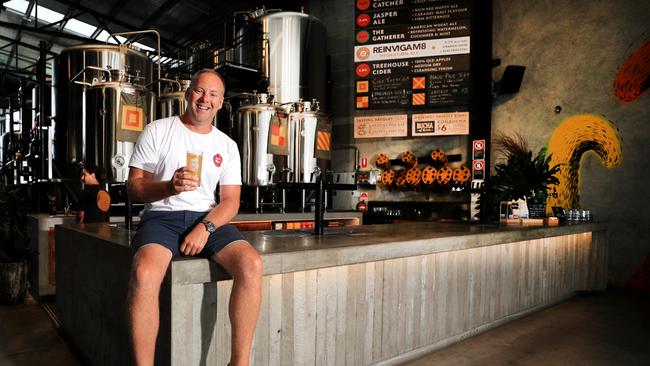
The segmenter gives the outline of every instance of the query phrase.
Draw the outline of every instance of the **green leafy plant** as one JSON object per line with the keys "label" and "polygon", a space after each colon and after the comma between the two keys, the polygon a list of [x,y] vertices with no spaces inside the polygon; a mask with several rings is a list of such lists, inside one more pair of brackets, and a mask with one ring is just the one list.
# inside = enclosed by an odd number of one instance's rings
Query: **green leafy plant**
{"label": "green leafy plant", "polygon": [[560,168],[560,164],[550,167],[551,155],[546,156],[546,149],[542,148],[534,157],[524,137],[519,134],[514,134],[513,136],[499,135],[493,140],[496,152],[500,152],[506,159],[505,163],[496,164],[493,174],[485,181],[485,193],[479,201],[479,210],[488,210],[488,220],[493,221],[498,220],[498,214],[499,202],[521,199],[525,199],[530,203],[541,204],[545,203],[548,196],[548,185],[560,183],[556,175]]}
{"label": "green leafy plant", "polygon": [[14,186],[0,185],[0,261],[5,262],[13,262],[25,259],[29,253],[29,226],[28,217],[29,211],[28,196],[25,188],[20,186]]}

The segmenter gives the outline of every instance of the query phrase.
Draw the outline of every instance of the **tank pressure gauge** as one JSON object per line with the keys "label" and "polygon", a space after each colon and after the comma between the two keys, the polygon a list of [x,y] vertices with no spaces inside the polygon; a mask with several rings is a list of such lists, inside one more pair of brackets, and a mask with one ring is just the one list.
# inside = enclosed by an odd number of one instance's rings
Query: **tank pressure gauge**
{"label": "tank pressure gauge", "polygon": [[112,165],[116,168],[122,168],[125,164],[126,160],[124,156],[120,155],[117,155],[113,157]]}

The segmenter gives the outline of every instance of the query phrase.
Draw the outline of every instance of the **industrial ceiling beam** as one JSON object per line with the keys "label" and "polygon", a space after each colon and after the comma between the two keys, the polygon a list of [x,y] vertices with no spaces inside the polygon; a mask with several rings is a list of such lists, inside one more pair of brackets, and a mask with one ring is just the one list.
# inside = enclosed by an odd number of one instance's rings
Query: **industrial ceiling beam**
{"label": "industrial ceiling beam", "polygon": [[129,0],[120,0],[116,2],[113,7],[107,14],[108,16],[112,18],[116,17],[119,12],[124,6],[124,4]]}
{"label": "industrial ceiling beam", "polygon": [[[38,46],[37,46],[20,41],[17,43],[22,47],[28,48],[32,50],[38,51],[40,50]],[[16,40],[12,38],[4,36],[5,35],[0,35],[0,39],[11,42],[16,42]],[[56,56],[57,54],[53,52],[48,52],[49,55]]]}
{"label": "industrial ceiling beam", "polygon": [[[79,12],[75,13],[73,8],[69,7],[66,12],[62,21],[57,28],[57,30],[62,31],[65,27],[70,19],[75,18],[83,13],[84,12]],[[81,0],[77,0],[76,3],[79,4]]]}
{"label": "industrial ceiling beam", "polygon": [[34,0],[30,0],[27,7],[24,15],[25,17],[29,17],[32,11],[36,5],[36,1]]}
{"label": "industrial ceiling beam", "polygon": [[179,0],[168,0],[156,9],[152,15],[148,17],[145,21],[144,20],[139,28],[145,29],[149,28],[151,24],[156,22],[174,8],[179,2]]}
{"label": "industrial ceiling beam", "polygon": [[[96,21],[100,24],[96,29],[91,36],[91,38],[96,39],[103,30],[110,34],[114,33],[110,28],[103,20],[103,19],[95,15],[91,14]],[[115,18],[119,12],[123,7],[127,0],[118,0],[109,11],[107,15],[110,19]]]}
{"label": "industrial ceiling beam", "polygon": [[[75,13],[72,8],[69,8],[66,13],[63,19],[62,20],[57,23],[60,23],[56,26],[56,30],[60,32],[63,32],[63,30],[67,24],[69,20],[75,18],[80,15],[84,13],[80,12]],[[47,41],[46,48],[46,52],[49,52],[54,45],[54,40],[55,39],[51,38]],[[90,38],[92,39],[96,38],[91,36]],[[52,26],[56,23],[51,23]]]}
{"label": "industrial ceiling beam", "polygon": [[[12,56],[13,59],[27,63],[35,63],[37,60],[33,58],[29,58],[25,56],[21,55],[15,55],[17,56]],[[6,68],[12,68],[16,70],[20,70],[20,68],[13,66],[8,63],[5,67]],[[5,51],[0,51],[0,54],[7,56],[9,55],[9,53]]]}
{"label": "industrial ceiling beam", "polygon": [[[96,16],[92,15],[93,17],[100,25],[96,30],[91,37],[96,38],[99,34],[103,30],[110,34],[114,33],[111,29],[108,24],[105,23],[103,19]],[[115,39],[116,43],[117,42],[119,40]],[[97,35],[94,34],[97,33]]]}
{"label": "industrial ceiling beam", "polygon": [[16,59],[16,63],[15,68],[18,69],[18,52],[17,54],[18,48],[18,42],[20,42],[22,35],[21,31],[19,29],[18,31],[15,40],[17,42],[14,42],[10,52],[7,58],[7,60],[5,64],[5,68],[9,66],[11,61],[15,53]]}
{"label": "industrial ceiling beam", "polygon": [[[39,61],[40,60],[34,60],[33,63],[20,69],[22,71],[26,72],[34,70]],[[55,57],[49,57],[47,58],[46,59],[46,63],[49,65],[47,66],[52,66],[51,63]]]}
{"label": "industrial ceiling beam", "polygon": [[34,77],[36,76],[32,73],[34,72],[29,72],[17,70],[2,68],[0,68],[0,75],[3,74],[9,74],[21,77],[29,76]]}
{"label": "industrial ceiling beam", "polygon": [[0,48],[0,50],[4,50],[6,48],[10,47],[14,47],[16,43],[17,43],[15,39],[9,39],[10,41],[10,43],[8,43]]}
{"label": "industrial ceiling beam", "polygon": [[46,35],[54,37],[65,38],[75,40],[80,42],[84,42],[93,41],[85,37],[79,36],[73,34],[44,29],[36,28],[29,26],[22,25],[4,21],[0,21],[0,27],[4,27],[23,31],[42,35]]}
{"label": "industrial ceiling beam", "polygon": [[[119,20],[97,11],[80,5],[68,0],[57,0],[58,2],[84,12],[93,16],[104,19],[109,22],[131,30],[142,30],[135,26]],[[172,40],[161,38],[161,41],[167,45],[176,48],[182,48],[183,46],[178,44]]]}

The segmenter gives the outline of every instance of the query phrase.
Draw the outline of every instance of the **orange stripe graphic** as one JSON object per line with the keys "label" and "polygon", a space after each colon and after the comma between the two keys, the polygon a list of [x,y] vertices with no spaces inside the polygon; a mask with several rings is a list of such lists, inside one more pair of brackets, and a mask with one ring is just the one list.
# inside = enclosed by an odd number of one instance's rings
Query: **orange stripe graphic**
{"label": "orange stripe graphic", "polygon": [[330,149],[330,139],[331,133],[326,131],[318,131],[317,138],[317,149],[320,150],[325,151],[329,151]]}
{"label": "orange stripe graphic", "polygon": [[414,93],[412,97],[412,105],[424,105],[425,103],[425,94],[423,93]]}

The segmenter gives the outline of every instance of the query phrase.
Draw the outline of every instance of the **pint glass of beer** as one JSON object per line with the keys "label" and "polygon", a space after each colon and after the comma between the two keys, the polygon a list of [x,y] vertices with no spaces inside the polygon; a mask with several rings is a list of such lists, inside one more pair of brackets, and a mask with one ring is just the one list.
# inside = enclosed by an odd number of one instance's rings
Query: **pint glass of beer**
{"label": "pint glass of beer", "polygon": [[186,165],[193,171],[196,176],[198,180],[198,186],[200,186],[201,177],[202,163],[202,157],[203,155],[201,151],[193,150],[188,150],[186,155],[187,163]]}

